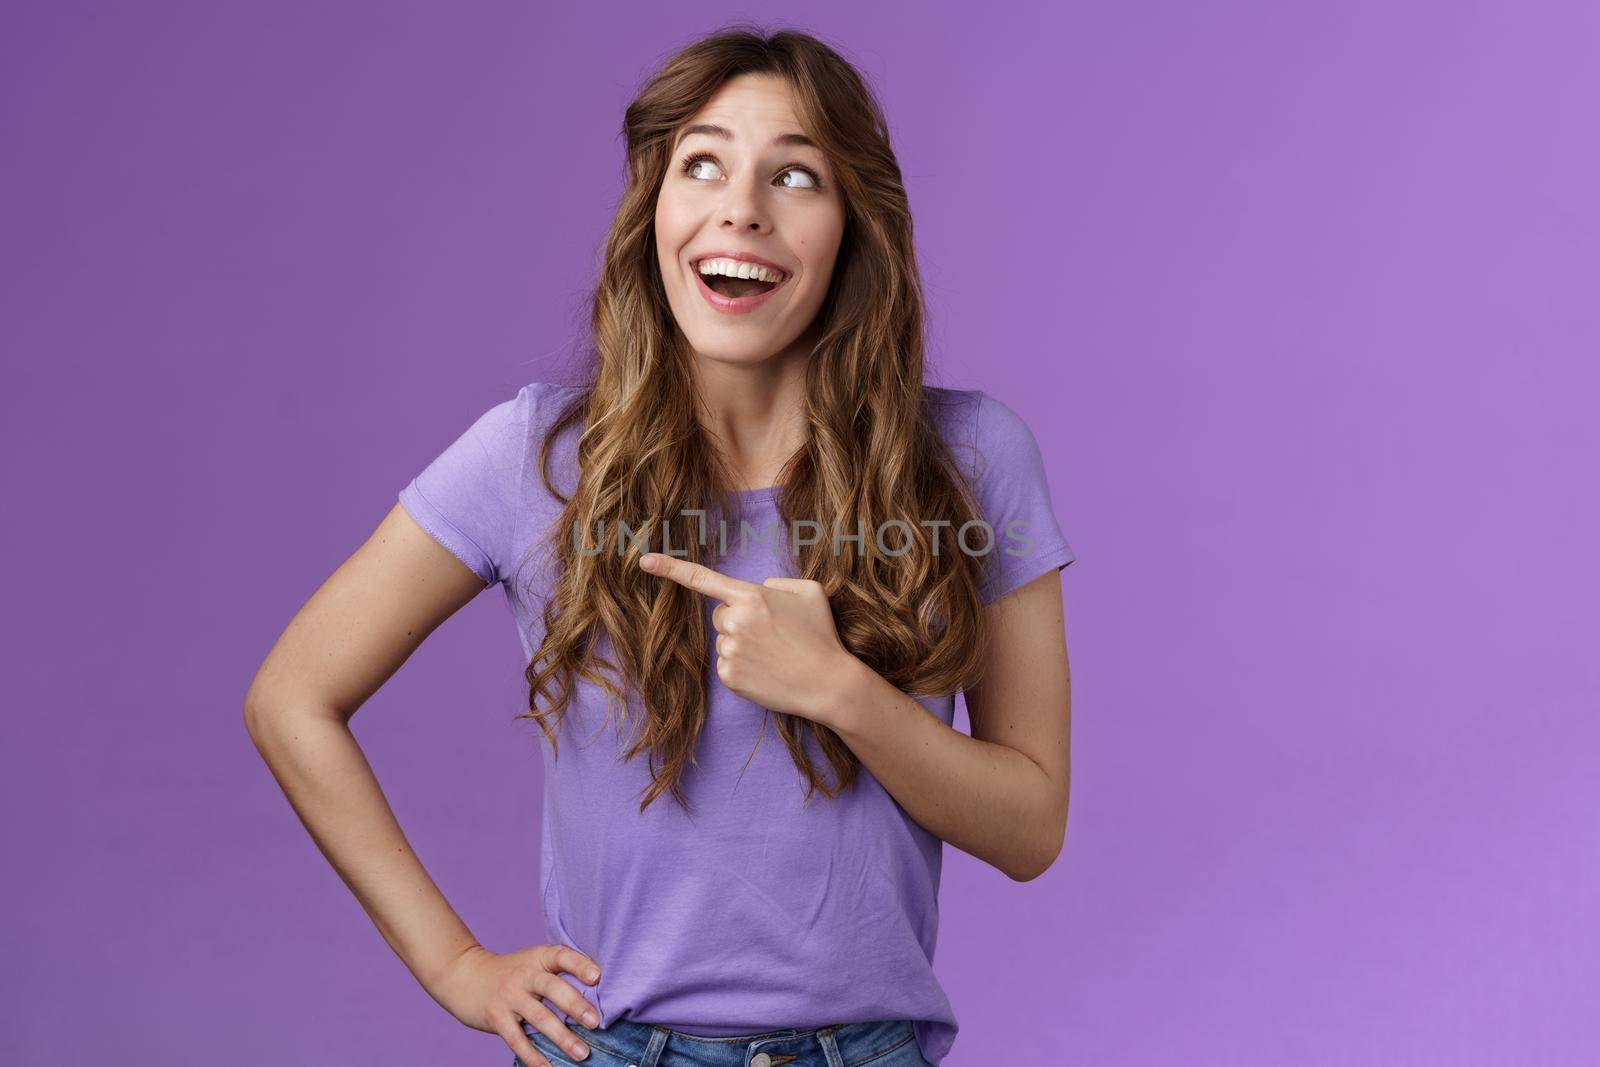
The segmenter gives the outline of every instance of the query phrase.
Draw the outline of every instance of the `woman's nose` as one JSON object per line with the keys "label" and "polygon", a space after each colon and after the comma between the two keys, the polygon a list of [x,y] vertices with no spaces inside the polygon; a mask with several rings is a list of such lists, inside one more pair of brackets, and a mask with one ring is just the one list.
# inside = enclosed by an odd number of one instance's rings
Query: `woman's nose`
{"label": "woman's nose", "polygon": [[721,207],[721,225],[733,229],[761,232],[771,226],[766,207],[762,204],[759,191],[753,182],[736,182],[730,183],[726,197]]}

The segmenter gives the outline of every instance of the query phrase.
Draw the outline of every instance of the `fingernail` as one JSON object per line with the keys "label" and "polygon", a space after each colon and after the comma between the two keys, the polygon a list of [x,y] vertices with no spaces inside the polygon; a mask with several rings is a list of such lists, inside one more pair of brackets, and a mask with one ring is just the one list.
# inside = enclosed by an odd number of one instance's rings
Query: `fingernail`
{"label": "fingernail", "polygon": [[591,982],[597,981],[599,977],[599,972],[596,970],[590,970],[587,975],[587,979]]}
{"label": "fingernail", "polygon": [[598,1018],[594,1012],[586,1012],[583,1017],[586,1025],[592,1027],[596,1026],[598,1022]]}
{"label": "fingernail", "polygon": [[575,1058],[580,1060],[586,1058],[588,1051],[582,1044],[574,1044],[571,1048],[572,1053]]}

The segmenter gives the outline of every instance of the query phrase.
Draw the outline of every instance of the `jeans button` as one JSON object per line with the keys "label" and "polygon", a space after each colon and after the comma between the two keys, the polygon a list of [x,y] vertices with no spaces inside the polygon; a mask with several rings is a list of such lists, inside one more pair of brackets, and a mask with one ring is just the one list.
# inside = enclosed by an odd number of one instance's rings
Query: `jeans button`
{"label": "jeans button", "polygon": [[771,1067],[771,1057],[767,1053],[763,1052],[755,1055],[750,1062],[750,1067]]}

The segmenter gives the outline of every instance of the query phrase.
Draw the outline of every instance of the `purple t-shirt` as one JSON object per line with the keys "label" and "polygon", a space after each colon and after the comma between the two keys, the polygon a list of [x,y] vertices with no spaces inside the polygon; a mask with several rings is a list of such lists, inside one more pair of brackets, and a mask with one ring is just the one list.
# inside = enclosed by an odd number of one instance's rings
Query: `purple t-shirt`
{"label": "purple t-shirt", "polygon": [[[637,804],[650,779],[645,755],[620,763],[621,715],[607,721],[604,693],[580,681],[563,723],[558,760],[543,743],[545,778],[540,868],[541,900],[550,940],[577,948],[600,963],[604,977],[586,992],[606,1025],[621,1017],[709,1037],[887,1019],[911,1019],[923,1058],[937,1065],[952,1047],[958,1022],[933,970],[943,842],[909,818],[863,765],[854,789],[831,800],[819,792],[803,807],[804,784],[780,738],[760,707],[732,693],[708,668],[708,709],[696,756],[681,782],[694,813],[686,813],[668,792],[640,815]],[[538,448],[544,432],[579,387],[534,382],[484,414],[398,494],[409,516],[488,584],[502,584],[527,658],[537,649],[553,572],[543,551],[518,572],[527,550],[561,513],[539,478]],[[993,541],[977,528],[967,530],[963,550],[992,557],[981,595],[985,604],[1075,559],[1053,513],[1042,457],[1032,432],[1013,410],[981,391],[929,387],[941,431],[974,487]],[[719,571],[752,582],[795,574],[792,558],[770,538],[752,537],[739,549],[739,521],[731,519]],[[741,493],[744,522],[784,536],[771,488]],[[557,439],[550,466],[558,488],[569,494],[576,483],[574,425]],[[915,699],[946,725],[953,724],[954,695]],[[804,734],[813,763],[829,781],[832,773],[815,741]],[[941,551],[956,551],[955,529],[940,530]],[[891,552],[903,542],[891,528],[882,537]],[[720,537],[714,515],[709,530],[713,550]]]}

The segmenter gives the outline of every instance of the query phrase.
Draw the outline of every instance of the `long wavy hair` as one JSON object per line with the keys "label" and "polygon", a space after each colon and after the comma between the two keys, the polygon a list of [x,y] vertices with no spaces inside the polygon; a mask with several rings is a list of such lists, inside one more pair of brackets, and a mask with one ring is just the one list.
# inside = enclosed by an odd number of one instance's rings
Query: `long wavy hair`
{"label": "long wavy hair", "polygon": [[[653,212],[678,131],[730,77],[746,73],[777,75],[789,81],[804,130],[827,156],[846,202],[846,221],[831,283],[810,334],[818,337],[806,367],[805,443],[783,467],[777,503],[784,529],[801,517],[820,523],[820,543],[797,548],[796,575],[822,583],[844,646],[903,692],[950,695],[977,682],[987,636],[979,591],[984,557],[950,550],[948,532],[980,516],[974,496],[936,425],[931,393],[924,388],[924,306],[906,191],[880,106],[860,74],[832,48],[807,33],[731,27],[696,41],[666,60],[625,110],[626,180],[591,303],[592,369],[588,382],[551,424],[538,450],[543,485],[565,508],[547,533],[556,577],[543,606],[543,640],[526,668],[529,712],[557,753],[561,722],[580,678],[605,690],[608,708],[634,700],[641,708],[623,760],[648,751],[651,781],[640,802],[641,813],[666,790],[689,811],[680,780],[705,722],[713,649],[701,595],[639,569],[637,543],[593,552],[588,531],[647,528],[652,545],[663,535],[695,561],[715,566],[698,540],[701,522],[684,511],[738,512],[738,498],[724,460],[700,419],[688,346],[671,313],[656,255]],[[814,721],[768,710],[807,787],[833,797],[855,784],[860,761],[833,731]],[[569,499],[551,478],[550,457],[557,436],[578,424],[578,481]],[[811,761],[804,736],[808,730],[834,774],[831,788]],[[890,517],[906,520],[883,535],[893,555],[881,553],[871,532]],[[936,555],[924,518],[951,523]],[[831,530],[869,533],[833,552]]]}

